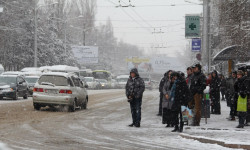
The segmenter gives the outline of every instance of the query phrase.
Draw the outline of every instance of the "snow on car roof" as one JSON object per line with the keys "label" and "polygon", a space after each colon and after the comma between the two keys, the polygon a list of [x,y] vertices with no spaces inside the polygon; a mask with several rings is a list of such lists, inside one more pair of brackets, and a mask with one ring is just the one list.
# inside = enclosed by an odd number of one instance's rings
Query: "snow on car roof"
{"label": "snow on car roof", "polygon": [[47,75],[61,76],[68,77],[74,75],[72,76],[77,76],[75,74],[62,72],[50,72],[42,74],[42,76]]}
{"label": "snow on car roof", "polygon": [[35,67],[27,67],[25,68],[24,68],[20,71],[23,72],[28,72],[35,71],[39,71],[39,68]]}
{"label": "snow on car roof", "polygon": [[19,72],[9,71],[8,72],[4,72],[0,75],[24,75],[24,73],[23,72]]}
{"label": "snow on car roof", "polygon": [[25,78],[41,78],[38,76],[25,76]]}
{"label": "snow on car roof", "polygon": [[52,66],[44,66],[39,68],[39,70],[43,72],[44,71],[48,71],[63,72],[75,72],[80,70],[78,69],[80,68],[71,66],[63,65],[56,65]]}

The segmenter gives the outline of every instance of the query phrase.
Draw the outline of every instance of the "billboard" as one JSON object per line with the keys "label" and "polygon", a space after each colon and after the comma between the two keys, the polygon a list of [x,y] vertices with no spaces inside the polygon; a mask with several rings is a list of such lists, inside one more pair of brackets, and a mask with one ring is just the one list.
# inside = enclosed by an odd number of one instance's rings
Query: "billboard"
{"label": "billboard", "polygon": [[196,38],[192,39],[192,51],[195,52],[200,52],[201,50],[201,39],[199,38]]}
{"label": "billboard", "polygon": [[187,38],[191,38],[200,37],[200,16],[185,16],[185,37]]}
{"label": "billboard", "polygon": [[130,70],[133,68],[137,68],[139,72],[144,73],[150,73],[163,74],[168,70],[185,71],[185,64],[182,64],[177,57],[150,57],[152,58],[146,57],[129,57],[131,58],[127,58],[126,61],[128,66],[128,70]]}
{"label": "billboard", "polygon": [[94,64],[98,63],[98,47],[90,46],[72,46],[72,49],[74,56],[80,64]]}
{"label": "billboard", "polygon": [[131,70],[133,68],[137,68],[139,72],[147,73],[152,72],[152,67],[150,62],[150,58],[146,57],[130,57],[126,59],[127,64],[128,68],[128,70]]}

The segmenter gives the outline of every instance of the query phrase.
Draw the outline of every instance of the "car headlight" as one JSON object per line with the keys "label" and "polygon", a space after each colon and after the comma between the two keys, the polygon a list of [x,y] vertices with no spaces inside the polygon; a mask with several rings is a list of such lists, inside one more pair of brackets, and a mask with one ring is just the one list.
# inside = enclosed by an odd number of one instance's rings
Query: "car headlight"
{"label": "car headlight", "polygon": [[14,91],[13,88],[7,88],[2,90],[4,92],[9,92]]}

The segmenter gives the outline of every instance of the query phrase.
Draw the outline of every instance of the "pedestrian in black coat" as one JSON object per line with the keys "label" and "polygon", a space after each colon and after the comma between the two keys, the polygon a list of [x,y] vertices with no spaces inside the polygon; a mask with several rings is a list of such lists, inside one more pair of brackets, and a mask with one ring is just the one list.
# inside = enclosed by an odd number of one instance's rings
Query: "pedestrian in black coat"
{"label": "pedestrian in black coat", "polygon": [[130,71],[130,76],[127,82],[126,87],[126,95],[130,104],[131,111],[133,123],[128,126],[132,127],[134,126],[136,127],[140,127],[141,117],[141,109],[143,93],[145,89],[145,85],[143,79],[141,78],[140,77],[137,69],[135,68]]}
{"label": "pedestrian in black coat", "polygon": [[244,85],[246,89],[245,88],[245,92],[247,97],[247,113],[245,126],[249,126],[249,124],[248,124],[250,121],[250,70],[248,70],[247,73],[246,78],[244,82]]}
{"label": "pedestrian in black coat", "polygon": [[197,64],[193,66],[193,69],[194,75],[191,81],[190,89],[191,95],[192,100],[190,101],[188,105],[190,109],[194,109],[194,122],[191,124],[194,126],[200,126],[201,114],[201,105],[204,92],[204,91],[206,88],[206,78],[204,74],[202,73],[201,68],[202,68],[200,64]]}
{"label": "pedestrian in black coat", "polygon": [[220,86],[221,82],[218,76],[218,75],[217,71],[213,71],[212,76],[212,80],[210,86],[210,93],[212,104],[212,114],[221,114],[220,98]]}
{"label": "pedestrian in black coat", "polygon": [[238,72],[234,71],[232,73],[226,81],[226,96],[227,106],[231,107],[230,108],[230,117],[228,119],[232,121],[236,120],[235,119],[236,114],[237,116],[237,111],[235,110],[236,106],[234,99],[234,96],[235,92],[234,87],[237,77],[237,73]]}
{"label": "pedestrian in black coat", "polygon": [[[183,122],[181,122],[181,127],[179,126],[179,114],[180,114],[180,118],[181,116],[182,117],[181,113],[181,107],[182,105],[186,105],[187,106],[188,101],[190,98],[190,93],[184,77],[179,73],[173,72],[171,75],[171,79],[173,82],[173,83],[170,94],[169,98],[173,103],[171,107],[172,118],[174,127],[175,127],[173,131],[172,129],[172,132],[178,132],[176,131],[182,132],[183,128]],[[182,120],[182,118],[181,118],[180,119]]]}

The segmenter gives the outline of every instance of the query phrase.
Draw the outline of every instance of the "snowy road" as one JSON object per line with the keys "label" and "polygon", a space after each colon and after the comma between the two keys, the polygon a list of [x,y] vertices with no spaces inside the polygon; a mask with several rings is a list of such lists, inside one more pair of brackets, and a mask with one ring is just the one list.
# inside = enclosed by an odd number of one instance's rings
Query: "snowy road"
{"label": "snowy road", "polygon": [[178,133],[170,133],[172,129],[166,128],[161,123],[161,118],[156,116],[158,105],[158,91],[146,91],[143,99],[142,118],[141,128],[131,128],[126,126],[131,123],[131,118],[129,106],[124,95],[124,90],[106,90],[104,91],[89,91],[90,101],[87,110],[79,110],[73,113],[47,108],[40,111],[34,111],[31,99],[27,100],[20,100],[16,102],[2,101],[0,103],[0,141],[6,144],[11,149],[47,149],[45,150],[67,149],[139,149],[198,149],[196,150],[227,149],[220,146],[208,144],[203,144],[193,140],[189,140],[181,138]]}

